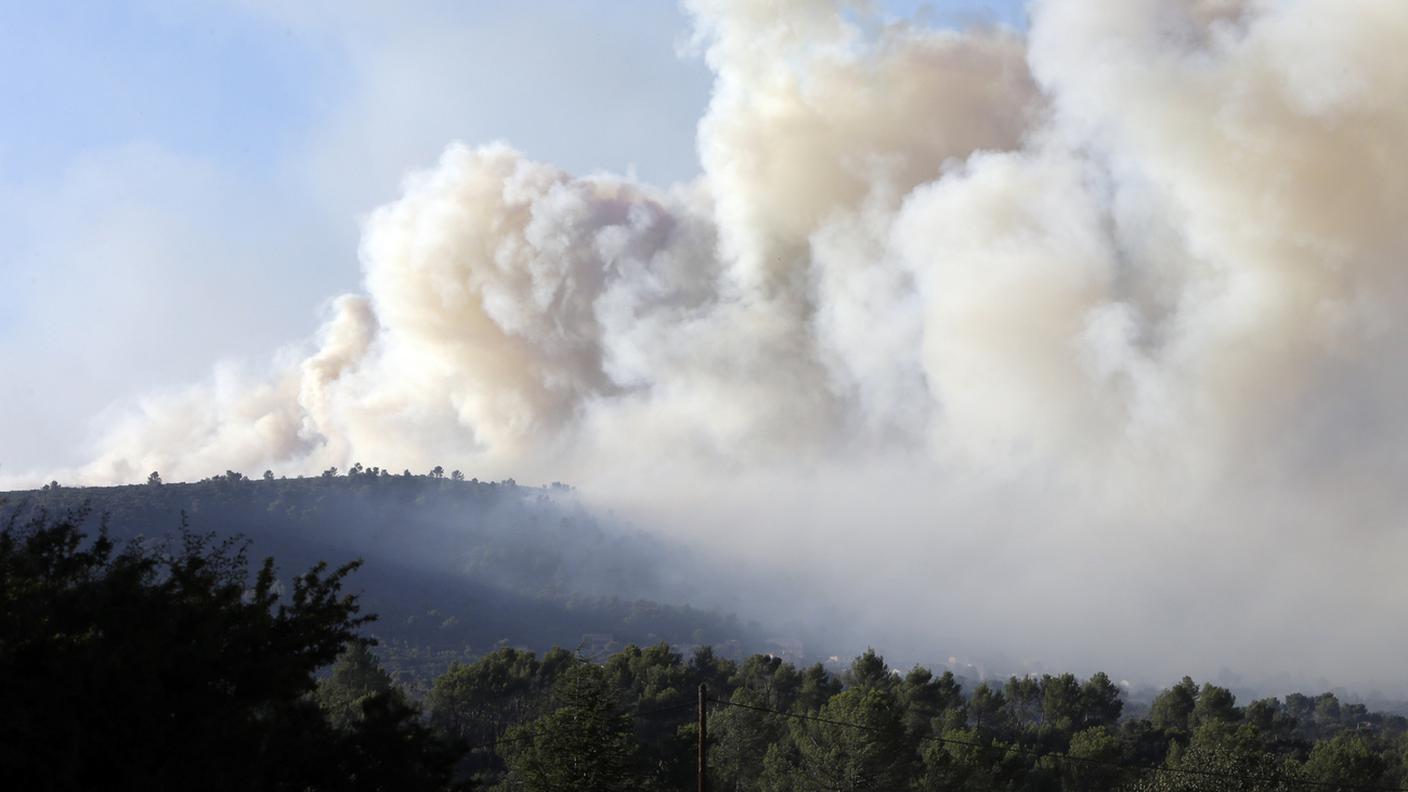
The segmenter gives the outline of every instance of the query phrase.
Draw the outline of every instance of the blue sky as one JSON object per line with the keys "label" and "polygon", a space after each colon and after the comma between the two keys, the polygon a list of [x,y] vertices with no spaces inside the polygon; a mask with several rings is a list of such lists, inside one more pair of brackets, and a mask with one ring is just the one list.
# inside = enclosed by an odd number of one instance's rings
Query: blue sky
{"label": "blue sky", "polygon": [[290,141],[291,131],[316,120],[319,92],[335,84],[331,58],[237,9],[213,5],[194,13],[139,3],[89,2],[0,3],[1,68],[18,78],[0,82],[0,101],[7,107],[22,108],[22,117],[0,127],[0,177],[9,182],[46,179],[82,150],[140,140],[156,141],[175,150],[217,158],[234,166],[259,167]]}
{"label": "blue sky", "polygon": [[[532,156],[577,171],[634,169],[642,179],[663,183],[691,178],[697,170],[693,129],[709,98],[710,76],[700,60],[678,55],[689,31],[687,18],[669,2],[534,2],[191,0],[0,2],[0,107],[0,235],[0,365],[14,376],[0,377],[0,471],[72,464],[86,457],[85,443],[105,406],[202,378],[216,359],[265,360],[277,347],[309,335],[322,301],[358,286],[357,217],[394,196],[404,172],[431,163],[447,142],[506,140]],[[949,26],[990,20],[1021,26],[1022,0],[887,1],[884,12]]]}
{"label": "blue sky", "polygon": [[[10,0],[0,4],[0,69],[17,77],[0,82],[0,103],[20,111],[0,127],[0,180],[8,184],[46,179],[87,148],[149,140],[186,154],[211,157],[233,167],[267,169],[356,90],[348,52],[373,36],[350,18],[345,28],[308,26],[307,20],[281,18],[240,3],[71,0],[37,3]],[[566,27],[573,31],[595,28],[601,46],[589,48],[592,60],[610,56],[612,39],[654,37],[660,44],[651,55],[671,57],[674,43],[687,32],[687,19],[668,3],[582,3],[558,0],[523,3],[418,4],[423,16],[448,18],[454,27],[518,33],[533,25]],[[1021,26],[1023,0],[888,0],[882,6],[890,13],[949,25],[990,19]],[[571,75],[574,65],[569,54],[555,63],[545,62],[512,83],[514,88],[540,88]],[[664,71],[673,78],[694,71],[690,82],[678,86],[700,105],[708,84],[701,65],[686,60]],[[508,110],[477,125],[512,140],[524,130],[520,114]],[[674,163],[659,166],[663,176],[683,176],[693,155],[686,144]],[[376,24],[382,15],[362,14],[365,23]],[[579,158],[591,161],[594,153],[584,147]],[[601,167],[620,167],[620,162],[597,162]]]}

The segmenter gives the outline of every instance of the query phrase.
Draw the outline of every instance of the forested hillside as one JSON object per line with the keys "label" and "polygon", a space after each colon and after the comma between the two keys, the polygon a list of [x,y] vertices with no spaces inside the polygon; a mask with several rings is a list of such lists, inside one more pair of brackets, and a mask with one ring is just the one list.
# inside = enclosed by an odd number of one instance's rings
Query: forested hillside
{"label": "forested hillside", "polygon": [[1166,792],[1396,789],[1408,779],[1408,719],[1341,702],[1334,695],[1270,697],[1242,705],[1228,689],[1187,679],[1159,693],[1145,714],[1129,714],[1121,689],[1105,675],[1051,674],[969,685],[947,672],[892,668],[873,650],[860,655],[841,674],[759,653],[734,662],[701,645],[686,654],[663,642],[592,659],[557,647],[540,654],[505,646],[449,668],[420,697],[398,685],[360,633],[371,623],[357,597],[344,591],[360,573],[355,564],[299,570],[283,584],[270,561],[253,566],[237,545],[182,532],[166,546],[87,535],[76,520],[35,515],[0,526],[0,741],[0,776],[24,789],[528,790],[686,790],[696,788],[701,714],[708,729],[702,753],[710,789],[740,792],[880,791]]}
{"label": "forested hillside", "polygon": [[[377,623],[352,591],[377,578],[376,563],[276,570],[272,560],[252,566],[240,543],[179,530],[169,541],[144,540],[137,516],[161,513],[155,503],[250,511],[317,515],[316,498],[339,486],[396,488],[411,501],[443,489],[529,515],[546,493],[509,486],[430,482],[251,482],[228,478],[187,488],[117,489],[107,493],[114,521],[132,536],[88,532],[77,517],[49,517],[38,504],[60,507],[74,494],[51,489],[0,524],[0,697],[8,715],[0,725],[0,774],[33,789],[188,788],[197,781],[209,789],[594,789],[691,789],[696,778],[701,698],[708,728],[704,751],[711,788],[732,791],[1204,791],[1287,792],[1296,789],[1394,789],[1408,781],[1408,720],[1324,695],[1238,701],[1229,689],[1184,678],[1138,713],[1129,713],[1124,692],[1106,675],[1053,674],[974,683],[922,667],[896,669],[868,650],[840,673],[762,653],[732,661],[705,644],[684,652],[668,643],[630,644],[603,658],[557,647],[541,652],[506,646],[466,652],[432,678],[388,674],[368,637]],[[560,603],[564,614],[611,619],[608,605],[576,612]],[[710,617],[662,608],[662,622]],[[277,519],[261,530],[301,524]],[[510,613],[495,624],[513,628]]]}
{"label": "forested hillside", "polygon": [[733,652],[762,648],[760,632],[731,616],[689,606],[689,557],[683,551],[642,535],[604,527],[580,505],[568,486],[527,487],[511,482],[483,482],[437,469],[424,476],[356,466],[342,474],[333,469],[316,478],[247,477],[234,471],[196,483],[162,483],[156,473],[143,485],[75,489],[54,483],[39,490],[0,495],[0,520],[84,510],[91,530],[103,522],[115,540],[144,536],[153,541],[176,534],[185,520],[192,532],[249,539],[251,557],[275,556],[285,571],[361,559],[367,562],[353,583],[367,607],[381,616],[367,631],[381,641],[380,654],[393,669],[427,681],[454,661],[476,656],[503,644],[544,650],[559,645],[598,655],[631,643],[712,644]]}

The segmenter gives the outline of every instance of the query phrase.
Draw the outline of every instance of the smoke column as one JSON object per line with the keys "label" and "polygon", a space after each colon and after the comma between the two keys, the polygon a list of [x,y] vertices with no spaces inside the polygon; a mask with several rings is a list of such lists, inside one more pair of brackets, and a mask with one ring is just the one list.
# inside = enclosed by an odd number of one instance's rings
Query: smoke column
{"label": "smoke column", "polygon": [[354,461],[420,470],[443,463],[486,477],[574,481],[590,500],[769,580],[751,602],[784,618],[825,618],[839,636],[917,658],[984,651],[1020,668],[1105,668],[1155,679],[1228,667],[1247,673],[1405,689],[1404,556],[1408,261],[1408,4],[1374,0],[1037,0],[1028,30],[940,30],[879,20],[863,6],[817,0],[689,0],[698,46],[717,79],[698,137],[701,177],[665,188],[611,175],[574,176],[501,145],[450,145],[435,166],[407,177],[400,198],[369,215],[360,247],[365,291],[336,299],[314,343],[282,353],[266,373],[221,369],[207,382],[142,400],[104,438],[98,458],[68,480],[134,482],[156,468],[169,478],[197,478],[226,469],[309,472]]}

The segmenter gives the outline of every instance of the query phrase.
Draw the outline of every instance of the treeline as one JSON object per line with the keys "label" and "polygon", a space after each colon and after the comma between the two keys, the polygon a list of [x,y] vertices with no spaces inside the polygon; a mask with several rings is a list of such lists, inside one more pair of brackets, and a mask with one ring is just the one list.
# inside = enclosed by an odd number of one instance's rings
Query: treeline
{"label": "treeline", "polygon": [[1070,674],[1018,678],[966,688],[952,675],[917,667],[901,673],[872,651],[859,656],[843,674],[831,675],[819,665],[800,668],[763,654],[736,663],[699,648],[687,659],[663,644],[647,648],[629,647],[600,665],[584,665],[559,649],[542,656],[506,648],[438,678],[424,703],[431,728],[475,747],[460,768],[482,786],[503,789],[554,789],[577,769],[602,761],[599,777],[616,779],[601,789],[690,789],[694,779],[696,687],[704,683],[710,692],[709,771],[713,789],[767,792],[826,790],[1270,790],[1396,787],[1405,780],[1408,721],[1339,702],[1333,694],[1262,699],[1241,707],[1227,689],[1186,679],[1157,696],[1147,717],[1124,717],[1122,691],[1103,673],[1081,680]]}

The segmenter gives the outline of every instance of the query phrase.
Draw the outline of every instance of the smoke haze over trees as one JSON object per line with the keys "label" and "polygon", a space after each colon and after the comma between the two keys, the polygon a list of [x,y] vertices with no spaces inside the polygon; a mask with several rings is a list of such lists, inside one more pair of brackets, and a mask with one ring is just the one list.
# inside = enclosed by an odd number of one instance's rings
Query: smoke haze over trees
{"label": "smoke haze over trees", "polygon": [[48,484],[43,491],[0,495],[0,523],[82,511],[100,516],[106,535],[114,540],[173,541],[185,525],[231,540],[249,541],[253,553],[277,556],[284,565],[307,568],[322,562],[369,561],[353,587],[366,607],[381,617],[366,629],[382,642],[381,653],[410,676],[425,683],[455,659],[505,644],[544,650],[559,644],[594,654],[612,651],[627,643],[712,644],[739,652],[765,650],[774,636],[730,614],[703,608],[705,592],[696,581],[713,579],[718,572],[698,563],[685,550],[615,526],[600,524],[564,485],[534,489],[509,482],[458,481],[429,475],[408,475],[355,465],[343,475],[330,470],[315,478],[253,480],[233,471],[194,484],[162,483],[159,475],[142,485],[108,488],[73,488]]}
{"label": "smoke haze over trees", "polygon": [[232,469],[312,474],[367,458],[421,471],[438,464],[495,478],[573,482],[587,505],[773,586],[766,607],[911,656],[942,650],[1085,672],[1110,663],[1159,679],[1221,671],[1405,690],[1403,486],[1408,227],[1401,219],[1408,190],[1407,6],[1375,0],[1035,0],[1025,30],[935,28],[839,1],[690,0],[694,51],[715,75],[712,100],[698,127],[699,177],[662,186],[615,174],[572,174],[499,142],[456,142],[405,179],[400,195],[367,216],[358,250],[362,287],[332,300],[325,325],[260,366],[221,367],[206,381],[148,396],[110,414],[89,465],[28,475],[6,459],[7,484],[135,482],[157,469],[174,481]]}
{"label": "smoke haze over trees", "polygon": [[710,722],[706,768],[713,788],[772,792],[824,790],[992,790],[1079,792],[1102,790],[1281,790],[1394,788],[1408,779],[1408,719],[1323,696],[1290,695],[1240,704],[1230,690],[1185,678],[1137,712],[1106,674],[1019,676],[978,684],[919,666],[904,672],[867,650],[839,674],[760,653],[733,662],[700,645],[686,656],[665,643],[624,648],[595,662],[557,647],[540,654],[507,646],[464,658],[439,675],[419,702],[399,686],[358,631],[375,620],[345,588],[353,582],[357,567],[316,565],[283,587],[273,558],[252,569],[240,544],[183,530],[173,545],[84,535],[82,515],[40,516],[0,526],[0,693],[8,715],[0,726],[0,775],[29,789],[117,788],[320,789],[682,790],[694,788],[696,689],[705,685]]}

